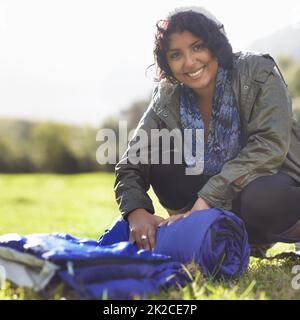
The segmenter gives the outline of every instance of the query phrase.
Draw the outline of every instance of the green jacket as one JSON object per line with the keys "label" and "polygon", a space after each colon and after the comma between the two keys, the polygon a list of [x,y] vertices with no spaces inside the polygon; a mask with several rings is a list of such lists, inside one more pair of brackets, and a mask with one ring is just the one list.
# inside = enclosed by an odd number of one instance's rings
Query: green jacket
{"label": "green jacket", "polygon": [[[225,163],[220,173],[212,177],[198,193],[211,207],[218,207],[231,210],[232,206],[232,201],[243,188],[256,178],[277,173],[279,169],[286,172],[300,183],[300,124],[293,119],[291,100],[286,85],[274,60],[268,55],[260,55],[249,53],[236,53],[234,57],[234,64],[232,76],[232,87],[239,106],[242,125],[244,146],[237,157]],[[125,217],[127,213],[137,208],[144,208],[154,214],[154,209],[150,198],[147,194],[149,187],[149,164],[130,164],[127,160],[128,148],[121,160],[116,166],[115,194],[121,214]],[[165,128],[171,130],[177,128],[182,129],[180,120],[179,107],[179,85],[173,85],[163,81],[155,88],[151,102],[147,110],[143,116],[135,132],[135,136],[129,143],[129,149],[134,142],[139,129],[143,129],[150,135],[150,130]],[[239,182],[234,181],[242,176]]]}

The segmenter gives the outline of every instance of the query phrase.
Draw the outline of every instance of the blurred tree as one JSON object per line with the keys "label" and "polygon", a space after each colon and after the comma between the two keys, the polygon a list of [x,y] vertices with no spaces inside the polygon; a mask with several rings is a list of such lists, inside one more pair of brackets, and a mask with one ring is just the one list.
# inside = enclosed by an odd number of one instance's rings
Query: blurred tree
{"label": "blurred tree", "polygon": [[0,171],[8,173],[9,172],[13,172],[13,163],[14,158],[12,149],[10,145],[2,138],[0,138]]}
{"label": "blurred tree", "polygon": [[78,171],[78,163],[76,157],[70,148],[68,142],[70,139],[70,129],[65,125],[48,122],[49,123],[40,123],[33,127],[31,134],[31,143],[33,154],[33,160],[36,166],[39,171],[66,173],[73,173]]}
{"label": "blurred tree", "polygon": [[43,172],[57,172],[64,173],[106,170],[106,168],[98,165],[95,155],[97,147],[96,140],[96,136],[97,130],[92,127],[83,127],[60,124],[48,122],[49,123],[39,123],[28,121],[9,119],[0,119],[0,135],[1,139],[0,148],[0,172],[32,172],[36,171]]}
{"label": "blurred tree", "polygon": [[300,97],[300,65],[298,65],[291,73],[291,78],[289,88],[292,94],[292,96],[293,98]]}
{"label": "blurred tree", "polygon": [[282,55],[278,57],[278,64],[286,81],[288,85],[289,90],[293,99],[300,96],[300,65],[298,61],[286,55]]}
{"label": "blurred tree", "polygon": [[300,123],[300,97],[296,97],[298,98],[294,98],[293,101],[293,109],[295,117]]}
{"label": "blurred tree", "polygon": [[103,170],[104,168],[99,167],[96,161],[95,155],[97,147],[96,140],[96,136],[97,130],[92,127],[87,126],[85,127],[74,127],[70,128],[71,132],[70,135],[71,137],[68,143],[70,149],[76,157],[78,162],[78,172],[88,172],[92,171]]}
{"label": "blurred tree", "polygon": [[29,156],[19,149],[17,145],[12,144],[9,140],[2,137],[0,140],[0,172],[12,173],[23,172],[33,172],[33,164]]}
{"label": "blurred tree", "polygon": [[283,74],[288,85],[289,92],[290,92],[292,97],[293,103],[293,110],[296,120],[297,118],[300,122],[300,63],[296,60],[286,55],[282,55],[278,57],[278,64]]}
{"label": "blurred tree", "polygon": [[283,74],[287,72],[294,66],[295,62],[295,61],[292,57],[285,55],[280,55],[277,60]]}

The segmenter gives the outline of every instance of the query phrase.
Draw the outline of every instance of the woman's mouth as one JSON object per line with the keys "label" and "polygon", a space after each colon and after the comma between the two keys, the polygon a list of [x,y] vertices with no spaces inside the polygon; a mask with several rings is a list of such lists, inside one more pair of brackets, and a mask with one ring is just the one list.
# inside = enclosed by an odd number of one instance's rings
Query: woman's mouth
{"label": "woman's mouth", "polygon": [[202,67],[196,71],[192,73],[186,73],[186,76],[187,74],[190,78],[195,79],[199,78],[202,74],[205,67],[204,66]]}

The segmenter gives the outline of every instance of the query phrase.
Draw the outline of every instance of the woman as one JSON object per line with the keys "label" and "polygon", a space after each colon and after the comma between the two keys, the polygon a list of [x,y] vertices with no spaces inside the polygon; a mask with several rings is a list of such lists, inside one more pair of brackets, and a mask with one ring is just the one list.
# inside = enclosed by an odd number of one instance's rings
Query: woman
{"label": "woman", "polygon": [[[222,25],[210,14],[201,8],[183,8],[173,11],[166,20],[158,22],[154,52],[160,83],[154,91],[151,103],[140,122],[136,132],[143,130],[150,135],[151,130],[163,128],[169,130],[204,129],[203,173],[188,176],[185,169],[191,165],[190,159],[182,153],[183,164],[159,164],[143,163],[133,164],[128,156],[136,138],[131,139],[129,148],[116,167],[116,181],[115,186],[116,198],[122,215],[129,223],[131,232],[130,240],[137,243],[138,247],[148,249],[154,248],[156,227],[161,224],[173,223],[194,211],[217,207],[232,211],[244,220],[249,236],[249,243],[263,245],[279,241],[292,242],[300,241],[300,126],[293,118],[290,99],[286,85],[274,60],[268,55],[261,55],[246,53],[233,53]],[[167,220],[155,215],[151,200],[146,193],[151,185],[160,202],[171,214]],[[195,155],[196,139],[192,144],[192,155]],[[176,142],[170,150],[175,154]]]}

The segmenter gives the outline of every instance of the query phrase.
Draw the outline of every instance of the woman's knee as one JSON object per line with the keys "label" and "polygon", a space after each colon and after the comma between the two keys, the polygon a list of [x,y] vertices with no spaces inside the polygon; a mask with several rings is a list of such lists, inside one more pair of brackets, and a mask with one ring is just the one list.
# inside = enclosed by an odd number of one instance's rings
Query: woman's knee
{"label": "woman's knee", "polygon": [[279,183],[279,181],[275,181],[274,177],[270,176],[261,177],[253,181],[247,186],[244,189],[241,193],[241,215],[246,223],[258,229],[266,231],[272,231],[282,227],[278,224],[282,220],[280,216],[284,215],[285,195],[286,193],[284,189],[286,186]]}

